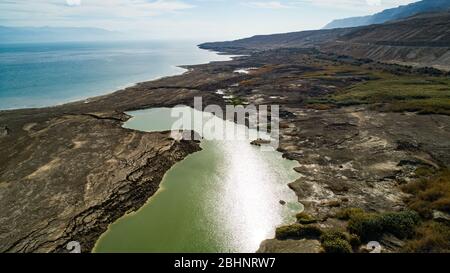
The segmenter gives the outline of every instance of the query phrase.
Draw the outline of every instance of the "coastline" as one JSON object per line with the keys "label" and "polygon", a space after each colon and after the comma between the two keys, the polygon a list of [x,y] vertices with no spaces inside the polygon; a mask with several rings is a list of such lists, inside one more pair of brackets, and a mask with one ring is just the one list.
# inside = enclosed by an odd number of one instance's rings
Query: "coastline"
{"label": "coastline", "polygon": [[[232,55],[220,55],[210,50],[201,50],[196,44],[197,42],[191,41],[180,44],[175,41],[166,41],[162,42],[144,41],[140,42],[131,41],[117,45],[113,43],[98,44],[86,42],[81,43],[72,49],[69,42],[65,48],[66,43],[50,43],[48,50],[45,43],[38,43],[35,48],[26,44],[22,45],[29,50],[17,52],[11,49],[1,54],[2,60],[1,70],[5,72],[4,83],[1,91],[3,102],[0,106],[0,111],[47,108],[83,101],[88,101],[97,97],[108,95],[117,91],[133,87],[139,83],[153,81],[163,78],[180,75],[187,71],[186,66],[206,64],[215,61],[226,61],[231,59]],[[45,80],[44,68],[62,71]],[[45,60],[46,67],[37,69],[27,64]],[[48,61],[32,54],[34,50],[45,56],[56,56]],[[130,48],[138,47],[139,51],[134,54],[128,52]],[[36,73],[36,84],[32,78],[25,76],[31,73]],[[71,67],[77,67],[76,71],[70,71]],[[12,73],[5,73],[11,69]],[[58,82],[56,77],[61,78]]]}
{"label": "coastline", "polygon": [[[150,181],[154,190],[159,184],[158,177],[152,178],[150,165],[139,160],[142,155],[160,164],[159,175],[188,153],[196,150],[194,143],[175,144],[171,149],[165,134],[141,133],[118,127],[129,118],[123,115],[127,111],[156,107],[171,107],[181,104],[192,106],[194,96],[202,96],[205,104],[224,104],[222,97],[215,92],[219,89],[224,89],[243,100],[265,104],[281,104],[281,142],[279,151],[287,158],[298,161],[301,166],[295,170],[303,177],[290,185],[309,214],[319,219],[321,228],[340,228],[346,223],[331,216],[343,208],[359,207],[371,211],[397,211],[405,208],[404,194],[398,186],[400,180],[406,181],[414,178],[411,170],[426,163],[438,166],[448,166],[450,158],[449,132],[440,128],[450,125],[450,117],[443,115],[424,115],[374,111],[365,105],[322,109],[315,109],[304,103],[304,96],[313,97],[362,80],[359,74],[343,77],[336,75],[326,80],[320,79],[322,67],[336,60],[328,61],[310,50],[294,49],[281,49],[277,51],[255,53],[249,57],[238,57],[232,60],[192,66],[184,74],[142,83],[107,95],[93,98],[89,103],[77,102],[49,108],[0,111],[0,128],[4,126],[9,129],[0,139],[0,147],[4,152],[0,157],[0,167],[5,171],[0,178],[0,193],[6,197],[5,189],[17,191],[27,184],[31,185],[57,175],[60,167],[62,173],[74,169],[68,165],[82,155],[87,163],[100,161],[92,154],[102,155],[113,149],[118,153],[106,155],[100,165],[110,164],[113,159],[114,170],[120,171],[127,167],[127,181],[134,183],[137,176],[138,184],[128,184],[126,194],[117,191],[114,200],[120,201],[127,194],[141,205],[144,196],[133,196],[139,187],[148,187]],[[105,216],[100,213],[119,205],[105,203],[105,207],[86,208],[84,216],[71,218],[63,223],[53,223],[48,215],[35,220],[33,228],[26,230],[15,230],[13,226],[3,241],[8,245],[0,245],[0,251],[46,252],[51,251],[64,251],[63,247],[73,237],[45,238],[50,230],[75,231],[82,237],[88,234],[99,234],[105,228],[105,222],[83,229],[87,215],[89,224]],[[100,180],[106,178],[98,174],[111,171],[112,166],[93,168],[82,164],[76,168],[82,182],[77,191],[79,200],[95,201],[97,195],[87,194],[95,185],[89,177],[96,175]],[[164,147],[171,164],[165,165],[156,157],[151,147],[140,146],[141,153],[135,154],[131,152],[123,157],[123,150],[114,148],[118,145],[124,149],[144,145],[137,137],[153,137],[153,143]],[[293,251],[289,241],[273,240],[264,248],[266,252]],[[11,204],[3,199],[6,215],[5,221],[15,222],[8,218],[14,212],[24,216],[32,212],[20,212],[20,203],[10,199]],[[63,149],[48,151],[43,159],[36,149],[48,144]],[[247,75],[233,73],[237,68],[258,67],[255,71]],[[317,237],[304,251],[321,252]],[[107,133],[101,140],[106,142],[111,148],[99,148],[98,135]],[[406,149],[398,143],[409,143],[415,148],[414,143],[423,143],[418,149]],[[116,180],[112,185],[105,179],[107,191],[120,189]],[[136,207],[131,203],[118,210],[123,214]],[[90,153],[86,154],[80,151],[80,137],[84,137],[81,143]],[[68,139],[70,143],[53,137],[55,132]],[[49,242],[58,241],[58,249],[49,249]],[[43,209],[51,196],[45,196],[39,208]],[[154,192],[148,189],[145,195],[147,200]],[[110,135],[112,128],[120,138]],[[46,186],[59,190],[57,184]],[[62,156],[64,160],[51,163]],[[395,245],[390,251],[399,251]],[[90,236],[87,245],[94,240]],[[67,155],[67,146],[71,152]]]}

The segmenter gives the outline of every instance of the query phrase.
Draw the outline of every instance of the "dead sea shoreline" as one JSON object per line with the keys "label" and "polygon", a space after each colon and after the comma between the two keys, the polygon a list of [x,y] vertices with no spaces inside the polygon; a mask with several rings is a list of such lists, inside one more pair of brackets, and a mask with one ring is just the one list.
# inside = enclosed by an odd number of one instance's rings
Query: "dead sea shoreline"
{"label": "dead sea shoreline", "polygon": [[[68,241],[79,240],[88,252],[109,224],[126,213],[137,209],[156,191],[164,173],[174,164],[199,148],[197,143],[171,140],[168,133],[143,133],[122,128],[122,123],[130,118],[124,112],[155,107],[171,107],[182,104],[192,106],[194,97],[201,96],[205,105],[227,103],[215,91],[222,89],[243,101],[257,104],[279,104],[281,108],[281,142],[279,150],[287,158],[298,161],[301,166],[295,169],[303,177],[290,184],[308,213],[319,219],[321,228],[342,228],[346,223],[329,216],[341,208],[358,207],[371,211],[392,211],[405,209],[404,194],[398,187],[400,181],[412,180],[414,169],[424,164],[448,167],[450,151],[449,117],[442,115],[419,115],[374,111],[363,105],[317,110],[305,105],[305,99],[332,92],[366,79],[358,74],[336,75],[328,79],[315,78],[310,75],[333,63],[319,58],[311,50],[291,49],[255,53],[248,57],[238,57],[230,61],[191,66],[185,74],[141,83],[108,95],[49,108],[0,111],[0,128],[5,128],[0,136],[0,204],[4,209],[1,215],[0,252],[63,252]],[[263,244],[262,252],[321,252],[318,238],[305,243],[280,240],[271,240]],[[250,67],[259,68],[247,75],[239,74],[233,71]],[[399,248],[395,246],[390,249],[395,252]]]}
{"label": "dead sea shoreline", "polygon": [[[90,252],[98,238],[106,229],[108,225],[128,212],[137,210],[157,191],[160,181],[168,169],[188,155],[200,150],[199,144],[193,141],[176,141],[170,138],[170,132],[147,133],[121,128],[130,117],[124,112],[158,106],[170,107],[192,101],[197,92],[183,88],[165,96],[159,96],[174,87],[155,88],[155,94],[146,94],[141,103],[128,102],[124,105],[113,105],[120,100],[115,95],[129,98],[128,91],[139,92],[143,82],[133,85],[114,93],[56,106],[32,109],[0,110],[0,122],[2,129],[0,144],[3,153],[0,159],[1,172],[0,187],[0,201],[5,209],[2,215],[2,226],[0,252],[68,252],[65,248],[68,242],[75,240],[81,243],[83,252]],[[47,189],[41,188],[28,189],[34,196],[33,200],[26,200],[22,192],[17,192],[18,188],[26,188],[26,184],[43,183]],[[41,211],[52,202],[62,202],[48,211]],[[95,196],[87,196],[87,190],[92,191],[93,185],[98,183]],[[16,162],[20,165],[26,165],[20,169],[13,167]],[[44,144],[51,145],[54,149],[45,150]],[[64,207],[66,200],[69,205],[80,207],[69,208]],[[173,76],[160,78],[156,81],[164,81]],[[84,158],[84,162],[73,162],[80,157]],[[108,147],[109,151],[101,150],[98,146]],[[71,173],[75,172],[74,177],[65,177]],[[70,192],[61,187],[73,188]],[[113,101],[108,104],[103,103],[104,100]],[[39,215],[33,215],[35,210],[39,211]],[[50,128],[54,134],[49,135]],[[94,162],[100,158],[104,161]]]}
{"label": "dead sea shoreline", "polygon": [[[138,132],[121,127],[130,117],[125,112],[156,107],[171,107],[182,104],[192,106],[194,97],[201,96],[205,105],[214,103],[224,105],[223,99],[215,94],[205,94],[194,87],[171,85],[172,79],[183,79],[196,71],[194,67],[206,65],[182,66],[187,71],[181,75],[164,77],[152,81],[137,83],[114,93],[50,107],[7,110],[0,110],[0,123],[5,133],[0,138],[0,146],[4,152],[0,159],[2,174],[0,193],[0,201],[5,208],[2,215],[5,224],[1,236],[0,252],[67,252],[66,248],[67,243],[74,240],[81,243],[83,252],[90,252],[98,238],[106,231],[107,226],[125,214],[139,209],[157,190],[164,174],[174,165],[188,155],[200,150],[198,143],[191,141],[175,141],[170,138],[170,132],[152,133]],[[45,181],[46,192],[38,184],[31,190],[36,197],[29,201],[16,190],[25,188],[27,184],[41,183]],[[62,202],[48,211],[41,212],[48,203]],[[70,203],[77,208],[69,209],[64,207],[65,199],[70,199]],[[93,184],[97,184],[96,194],[91,193],[87,196],[86,190],[92,191]],[[111,152],[98,148],[99,144],[110,147]],[[105,162],[95,162],[100,152]],[[78,188],[70,192],[61,189],[61,187]],[[124,155],[124,149],[129,149],[131,144],[133,150]],[[12,167],[15,163],[23,166],[19,170]],[[83,156],[84,162],[73,162]],[[55,149],[45,149],[44,145],[50,145]],[[40,211],[39,215],[33,216],[35,209]],[[75,176],[65,179],[70,172]],[[133,99],[131,94],[140,94]],[[150,91],[144,95],[141,91]],[[148,143],[143,143],[143,139],[147,139]],[[120,153],[115,152],[121,147]]]}

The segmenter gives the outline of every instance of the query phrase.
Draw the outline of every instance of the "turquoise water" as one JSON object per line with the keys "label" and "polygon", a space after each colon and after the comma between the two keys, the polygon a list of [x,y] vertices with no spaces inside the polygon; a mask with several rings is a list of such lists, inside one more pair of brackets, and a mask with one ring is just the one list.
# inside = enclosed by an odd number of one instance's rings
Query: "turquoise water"
{"label": "turquoise water", "polygon": [[183,69],[176,67],[180,65],[204,63],[215,60],[227,60],[228,56],[221,56],[214,53],[198,49],[195,41],[148,41],[146,42],[115,42],[31,44],[0,45],[0,109],[10,109],[49,106],[109,93],[116,90],[136,83],[161,77],[182,73]]}

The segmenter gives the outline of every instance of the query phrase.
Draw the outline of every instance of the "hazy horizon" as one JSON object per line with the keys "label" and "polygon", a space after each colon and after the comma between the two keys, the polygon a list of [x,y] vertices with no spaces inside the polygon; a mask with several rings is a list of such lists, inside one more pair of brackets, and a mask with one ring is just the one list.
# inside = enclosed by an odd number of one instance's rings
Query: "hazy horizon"
{"label": "hazy horizon", "polygon": [[15,27],[96,28],[123,33],[128,39],[156,40],[179,39],[206,40],[216,40],[233,39],[263,34],[308,30],[321,28],[334,19],[372,14],[390,8],[418,1],[416,0],[285,0],[278,1],[256,0],[252,1],[248,0],[135,0],[37,0],[32,2],[21,0],[0,1],[0,26]]}

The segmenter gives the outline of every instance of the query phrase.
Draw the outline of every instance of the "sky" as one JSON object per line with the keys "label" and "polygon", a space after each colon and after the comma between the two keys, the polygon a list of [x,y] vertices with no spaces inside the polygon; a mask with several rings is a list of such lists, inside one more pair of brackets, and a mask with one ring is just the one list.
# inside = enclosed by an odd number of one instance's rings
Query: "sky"
{"label": "sky", "polygon": [[315,29],[321,28],[333,19],[372,14],[384,9],[419,1],[417,0],[265,0],[0,0],[0,25],[6,26],[61,27],[94,27],[126,33],[130,37],[146,39],[182,39],[223,40],[239,38],[260,34],[266,34]]}

